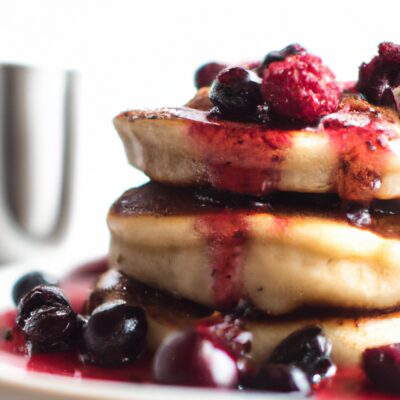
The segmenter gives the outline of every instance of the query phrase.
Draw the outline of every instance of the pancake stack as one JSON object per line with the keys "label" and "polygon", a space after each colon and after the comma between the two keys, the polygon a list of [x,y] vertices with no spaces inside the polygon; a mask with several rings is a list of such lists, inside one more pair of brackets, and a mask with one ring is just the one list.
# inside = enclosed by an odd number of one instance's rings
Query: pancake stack
{"label": "pancake stack", "polygon": [[319,325],[333,344],[333,359],[339,366],[358,363],[362,352],[367,348],[400,341],[400,220],[398,216],[400,191],[400,125],[398,113],[391,108],[373,105],[357,93],[343,93],[339,107],[316,124],[305,126],[277,126],[212,117],[208,87],[203,87],[185,107],[127,111],[117,116],[113,122],[123,142],[130,163],[147,174],[152,181],[143,186],[128,190],[116,201],[109,212],[108,223],[111,234],[110,269],[100,280],[91,301],[92,308],[104,301],[121,297],[146,309],[149,326],[149,344],[155,351],[171,332],[189,328],[214,315],[239,315],[245,327],[253,335],[251,355],[257,363],[267,358],[275,347],[292,332],[311,325]]}

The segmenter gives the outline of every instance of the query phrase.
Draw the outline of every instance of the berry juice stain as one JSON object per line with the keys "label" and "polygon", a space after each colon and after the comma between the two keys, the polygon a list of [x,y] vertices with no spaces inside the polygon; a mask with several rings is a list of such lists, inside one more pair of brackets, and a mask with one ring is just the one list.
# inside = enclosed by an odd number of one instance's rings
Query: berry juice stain
{"label": "berry juice stain", "polygon": [[248,233],[245,214],[228,211],[224,211],[216,214],[207,214],[197,217],[195,224],[196,230],[206,238],[208,245],[208,252],[210,268],[212,280],[212,289],[215,303],[219,309],[228,309],[234,307],[244,295],[243,288],[242,267],[245,255],[245,244],[247,239]]}
{"label": "berry juice stain", "polygon": [[[293,133],[302,128],[281,123],[270,126],[252,123],[243,123],[212,117],[192,118],[188,135],[201,154],[206,166],[205,174],[213,187],[232,192],[259,196],[266,195],[279,189],[281,178],[281,168],[287,154],[292,146]],[[338,111],[323,118],[318,127],[307,127],[308,134],[327,134],[337,158],[337,187],[332,187],[332,191],[337,190],[339,195],[344,202],[357,202],[368,206],[375,197],[382,184],[382,177],[392,152],[391,141],[398,138],[398,134],[394,128],[395,120],[390,111],[374,107],[356,95],[345,95]]]}
{"label": "berry juice stain", "polygon": [[278,188],[280,180],[280,165],[284,158],[285,151],[291,147],[290,131],[269,129],[265,126],[249,123],[242,123],[230,121],[206,119],[202,121],[192,120],[189,135],[194,141],[196,146],[202,154],[206,164],[206,175],[212,186],[216,188],[233,192],[254,195],[264,195],[270,193]]}
{"label": "berry juice stain", "polygon": [[[243,267],[246,255],[246,245],[249,238],[249,234],[247,218],[256,212],[249,211],[233,211],[225,210],[218,213],[200,215],[196,217],[195,228],[207,241],[208,247],[209,267],[211,276],[213,299],[217,309],[222,310],[232,310],[241,301],[246,301],[246,295],[243,283]],[[273,217],[273,223],[272,228],[279,234],[284,234],[288,227],[289,220],[283,216]]]}

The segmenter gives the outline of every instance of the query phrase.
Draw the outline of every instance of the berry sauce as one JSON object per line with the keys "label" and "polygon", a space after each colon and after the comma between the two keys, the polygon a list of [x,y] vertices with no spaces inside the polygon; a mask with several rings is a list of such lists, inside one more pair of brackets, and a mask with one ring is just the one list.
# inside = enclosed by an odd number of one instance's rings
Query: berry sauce
{"label": "berry sauce", "polygon": [[[126,382],[152,382],[152,356],[146,356],[140,360],[126,366],[115,368],[102,368],[82,363],[77,352],[73,351],[47,354],[34,354],[29,358],[26,352],[25,339],[21,331],[16,326],[15,321],[17,313],[15,309],[0,314],[0,361],[26,370],[70,377],[81,379],[86,378]],[[76,269],[61,281],[61,285],[75,311],[80,312],[84,309],[84,305],[99,275],[107,269],[106,259],[102,259]]]}
{"label": "berry sauce", "polygon": [[321,124],[328,134],[338,156],[339,165],[338,174],[338,193],[343,200],[362,203],[368,206],[375,196],[375,192],[380,188],[382,174],[391,151],[390,142],[396,135],[383,121],[381,113],[366,102],[359,99],[354,99],[346,103],[342,103],[341,109],[336,113],[324,118]]}
{"label": "berry sauce", "polygon": [[399,398],[396,396],[375,391],[368,383],[365,375],[361,368],[357,367],[340,368],[335,376],[322,382],[319,386],[315,388],[315,394],[314,398],[317,400],[330,400],[334,399],[349,400],[386,400],[395,399]]}
{"label": "berry sauce", "polygon": [[[247,218],[251,212],[223,211],[225,212],[201,215],[196,218],[195,227],[206,239],[208,243],[209,266],[211,271],[213,296],[215,303],[219,310],[226,310],[233,309],[242,300],[246,298],[246,294],[243,287],[242,267],[246,253],[246,243],[248,239],[248,225]],[[283,232],[288,225],[288,221],[283,215],[274,219],[274,227],[278,232]]]}
{"label": "berry sauce", "polygon": [[[29,358],[26,353],[25,346],[25,340],[21,331],[17,329],[15,322],[17,311],[14,309],[0,313],[0,362],[31,371],[74,378],[78,380],[87,379],[95,379],[111,381],[143,383],[155,383],[152,374],[153,356],[150,354],[141,359],[123,367],[102,368],[91,365],[83,364],[75,351],[47,354],[34,354]],[[361,399],[388,400],[393,397],[373,391],[369,386],[361,369],[357,367],[339,369],[338,373],[332,378],[325,380],[315,388],[314,398],[322,400],[334,399],[363,400]],[[86,265],[75,270],[61,281],[61,285],[76,312],[84,310],[86,300],[100,274],[107,269],[107,261],[103,259]],[[248,352],[248,338],[242,329],[239,320],[233,324],[228,323],[219,316],[214,321],[213,317],[207,318],[197,325],[196,330],[210,339],[217,340],[217,345],[229,346],[232,352],[238,356]]]}
{"label": "berry sauce", "polygon": [[218,120],[206,124],[193,120],[189,134],[191,138],[195,141],[196,145],[204,156],[206,165],[206,173],[212,186],[216,188],[238,193],[242,193],[254,195],[264,195],[275,191],[280,180],[279,166],[284,157],[285,152],[291,145],[290,131],[274,130],[258,124],[246,124],[229,121]]}
{"label": "berry sauce", "polygon": [[346,94],[343,99],[338,111],[323,118],[318,125],[303,126],[277,120],[272,124],[241,123],[215,116],[211,113],[207,118],[205,112],[198,111],[199,115],[189,111],[173,111],[178,117],[190,120],[189,137],[199,151],[204,162],[207,179],[214,188],[225,190],[232,192],[259,196],[268,194],[280,189],[282,164],[293,146],[294,132],[300,130],[309,135],[327,135],[330,141],[338,163],[338,171],[337,188],[332,184],[331,192],[337,191],[343,201],[356,202],[368,205],[374,198],[381,185],[382,176],[392,153],[391,141],[398,136],[395,126],[395,118],[391,111],[374,107],[356,94]]}
{"label": "berry sauce", "polygon": [[247,227],[246,220],[241,213],[237,213],[227,211],[217,214],[207,214],[198,218],[196,222],[196,228],[200,233],[206,237],[208,244],[212,282],[212,288],[215,301],[219,309],[232,309],[236,304],[244,295],[242,288],[242,263],[244,255],[244,244],[247,238]]}
{"label": "berry sauce", "polygon": [[[246,243],[248,239],[248,224],[250,216],[266,214],[273,220],[273,229],[282,236],[290,226],[291,216],[304,217],[308,216],[349,224],[342,212],[341,200],[336,195],[321,195],[286,193],[275,193],[269,196],[258,198],[250,196],[237,195],[208,188],[172,187],[152,182],[138,188],[129,190],[122,195],[113,205],[110,212],[121,216],[156,215],[162,216],[187,215],[194,218],[194,228],[208,243],[209,266],[215,302],[221,310],[232,308],[247,295],[242,290],[242,264],[246,254]],[[400,203],[396,202],[374,202],[371,211],[371,222],[367,228],[380,235],[392,238],[400,238]]]}

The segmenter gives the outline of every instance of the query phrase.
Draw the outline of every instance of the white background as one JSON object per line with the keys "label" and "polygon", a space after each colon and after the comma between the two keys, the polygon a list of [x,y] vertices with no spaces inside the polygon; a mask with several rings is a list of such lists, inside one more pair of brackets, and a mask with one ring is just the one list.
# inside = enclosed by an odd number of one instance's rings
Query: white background
{"label": "white background", "polygon": [[105,220],[109,205],[123,191],[144,181],[145,177],[127,164],[122,146],[111,124],[112,117],[121,111],[133,107],[149,107],[181,104],[194,94],[192,79],[195,68],[209,59],[232,62],[262,58],[270,50],[280,48],[292,42],[299,42],[314,53],[322,57],[342,81],[356,79],[359,64],[373,55],[379,42],[385,40],[400,42],[400,2],[396,0],[322,1],[279,0],[269,1],[199,0],[195,1],[115,0],[0,0],[0,62],[9,61],[36,65],[78,69],[81,74],[81,88],[79,128],[75,177],[74,209],[71,228],[63,246],[76,253],[97,254],[106,252],[108,237]]}

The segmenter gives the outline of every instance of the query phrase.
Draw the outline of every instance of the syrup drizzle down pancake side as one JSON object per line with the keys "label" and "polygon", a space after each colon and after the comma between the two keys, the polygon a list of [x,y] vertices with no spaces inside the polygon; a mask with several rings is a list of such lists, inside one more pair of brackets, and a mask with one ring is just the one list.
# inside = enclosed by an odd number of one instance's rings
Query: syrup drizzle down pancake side
{"label": "syrup drizzle down pancake side", "polygon": [[397,181],[400,169],[400,125],[398,115],[391,109],[374,106],[354,95],[345,94],[338,111],[323,118],[317,126],[283,125],[249,123],[226,120],[210,116],[207,111],[188,108],[167,108],[150,111],[128,111],[116,117],[114,123],[123,141],[131,163],[149,175],[152,180],[173,185],[208,185],[231,192],[261,196],[277,191],[285,191],[309,193],[338,193],[343,200],[359,202],[367,205],[374,199],[391,199],[399,197]]}
{"label": "syrup drizzle down pancake side", "polygon": [[[251,298],[265,311],[275,313],[289,312],[293,304],[285,304],[285,298],[293,297],[302,305],[329,305],[331,301],[339,301],[332,306],[357,307],[367,309],[392,307],[398,305],[400,301],[381,303],[371,294],[371,298],[367,298],[346,279],[343,283],[348,290],[362,296],[354,304],[344,296],[327,294],[324,288],[306,289],[306,276],[312,280],[326,268],[329,274],[322,273],[328,287],[334,288],[327,277],[338,268],[336,279],[342,280],[341,273],[352,274],[359,268],[363,268],[367,285],[369,270],[375,276],[381,268],[396,273],[391,266],[399,250],[399,218],[396,202],[375,202],[371,225],[366,229],[354,228],[342,214],[341,201],[336,195],[321,195],[277,193],[263,198],[236,195],[207,188],[170,187],[152,182],[139,188],[128,191],[117,200],[110,211],[109,222],[113,238],[111,252],[113,266],[150,285],[173,291],[200,303],[222,310],[232,309],[241,300],[246,300],[251,289]],[[279,275],[277,268],[286,273],[291,267],[295,275],[300,272],[298,264],[304,265],[302,282],[297,278],[299,288],[276,294],[276,301],[272,300],[272,292],[289,284],[281,281],[284,275],[275,277],[280,284],[273,288],[267,274]],[[167,286],[173,282],[185,281],[185,275],[192,283],[180,288]],[[274,302],[270,310],[261,305],[265,297]],[[286,249],[280,257],[275,258],[276,246],[280,249]],[[325,261],[316,262],[315,257],[321,257],[321,251]],[[149,235],[157,241],[152,248]],[[272,257],[272,265],[266,264],[267,257]],[[154,254],[164,254],[161,261]],[[311,296],[311,304],[307,303],[306,296]],[[335,262],[345,263],[337,268]],[[160,279],[164,273],[169,279]],[[198,290],[198,297],[192,294]],[[141,216],[149,218],[141,221]],[[139,233],[144,228],[147,233]]]}

